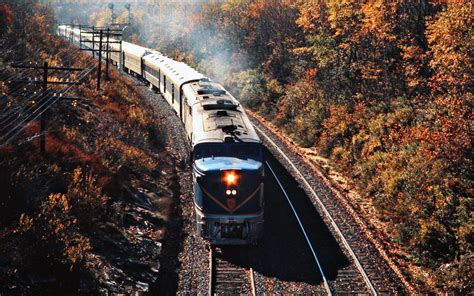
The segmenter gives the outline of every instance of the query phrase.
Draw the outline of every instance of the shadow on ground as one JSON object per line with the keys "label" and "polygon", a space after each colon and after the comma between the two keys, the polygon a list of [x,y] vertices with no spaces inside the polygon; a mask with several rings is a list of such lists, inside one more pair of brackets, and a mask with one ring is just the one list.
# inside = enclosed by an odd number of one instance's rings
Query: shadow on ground
{"label": "shadow on ground", "polygon": [[[258,246],[238,247],[223,247],[223,255],[226,260],[240,266],[251,267],[256,271],[268,277],[274,277],[283,281],[304,282],[314,285],[321,283],[322,279],[310,249],[295,217],[283,193],[268,167],[266,167],[265,194],[265,227],[263,241]],[[339,270],[347,267],[350,263],[326,225],[306,194],[298,185],[298,184],[286,170],[267,150],[265,157],[279,178],[288,194],[298,214],[316,253],[327,278],[331,281],[335,279]]]}

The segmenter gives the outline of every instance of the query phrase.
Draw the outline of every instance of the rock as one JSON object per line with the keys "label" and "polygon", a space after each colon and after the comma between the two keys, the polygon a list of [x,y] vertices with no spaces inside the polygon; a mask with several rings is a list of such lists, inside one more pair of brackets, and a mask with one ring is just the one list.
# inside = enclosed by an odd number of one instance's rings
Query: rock
{"label": "rock", "polygon": [[153,200],[157,200],[159,199],[158,195],[154,192],[149,192],[147,193],[143,193],[149,198],[147,199]]}
{"label": "rock", "polygon": [[135,286],[142,291],[147,292],[148,292],[149,288],[149,284],[144,282],[137,282]]}
{"label": "rock", "polygon": [[160,263],[158,259],[155,264],[155,266],[150,267],[150,270],[155,273],[158,273],[160,268]]}
{"label": "rock", "polygon": [[128,268],[139,269],[146,269],[148,268],[148,264],[140,262],[140,261],[133,259],[127,259],[126,266],[130,267]]}
{"label": "rock", "polygon": [[161,255],[162,247],[162,243],[157,241],[154,241],[155,244],[157,249],[158,249],[157,253],[159,254],[157,255]]}

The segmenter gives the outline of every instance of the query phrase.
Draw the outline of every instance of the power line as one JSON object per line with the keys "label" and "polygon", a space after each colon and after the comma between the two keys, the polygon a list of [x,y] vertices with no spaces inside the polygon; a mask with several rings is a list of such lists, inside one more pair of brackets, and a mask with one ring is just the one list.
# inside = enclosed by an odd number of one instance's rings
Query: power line
{"label": "power line", "polygon": [[[32,109],[33,107],[31,103],[32,101],[41,100],[41,96],[45,94],[44,92],[39,92],[34,91],[32,94],[26,97],[22,98],[24,102],[22,107],[17,108],[19,107],[15,108],[20,110],[18,113],[29,111],[27,109],[21,110],[23,108],[27,108]],[[16,116],[18,117],[21,114],[16,114],[15,110],[11,110],[9,111],[3,112],[2,117],[3,117],[0,121],[0,130],[3,130],[12,124],[5,124],[6,122]],[[66,79],[67,73],[65,73],[57,78],[62,80]],[[16,95],[16,92],[15,94],[16,100],[21,100],[20,95]],[[11,98],[14,99],[13,95],[10,95]],[[10,103],[11,105],[11,100]]]}
{"label": "power line", "polygon": [[[34,107],[37,106],[43,102],[40,102],[44,99],[47,94],[47,92],[42,92],[38,94],[35,93],[36,96],[30,97],[31,99],[38,100],[38,102],[34,101],[34,104],[29,105],[28,108],[30,110],[23,110],[24,113],[29,113],[32,109],[34,113]],[[86,65],[86,69],[88,67],[93,67],[94,62],[93,61]],[[13,124],[15,122],[13,121],[6,125],[9,126]],[[6,128],[2,127],[2,131],[3,130]],[[17,115],[19,115],[18,113]]]}
{"label": "power line", "polygon": [[[28,118],[25,119],[21,122],[24,122],[29,119],[29,123],[30,122],[35,120],[42,115],[53,105],[62,97],[59,96],[52,96],[41,106],[28,115]],[[3,138],[6,138],[0,146],[0,148],[5,146],[22,131],[25,127],[25,125],[20,124],[10,131],[9,133],[10,133],[14,132],[8,137],[4,136]],[[94,66],[91,66],[86,70],[84,72],[78,80],[82,80],[85,77],[94,69]],[[66,89],[64,93],[67,93],[73,86],[71,85]],[[49,106],[48,106],[42,110],[40,109],[44,106],[49,103]],[[37,111],[39,111],[39,113],[35,114]],[[14,130],[18,128],[19,129],[15,132],[16,131]]]}

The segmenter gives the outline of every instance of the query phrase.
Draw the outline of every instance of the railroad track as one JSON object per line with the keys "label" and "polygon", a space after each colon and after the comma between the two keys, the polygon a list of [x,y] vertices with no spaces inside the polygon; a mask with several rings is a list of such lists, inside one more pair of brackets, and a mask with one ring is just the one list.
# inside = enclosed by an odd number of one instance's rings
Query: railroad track
{"label": "railroad track", "polygon": [[[340,205],[328,203],[315,192],[314,185],[309,181],[307,174],[302,173],[295,164],[295,160],[280,148],[279,144],[273,141],[259,124],[253,120],[254,126],[268,146],[272,146],[272,151],[276,151],[284,162],[296,177],[310,194],[318,208],[335,233],[336,239],[344,247],[352,265],[339,272],[336,280],[328,280],[317,255],[306,233],[304,226],[300,220],[298,214],[292,204],[290,198],[268,162],[267,166],[277,181],[289,204],[310,249],[316,266],[322,277],[324,289],[328,295],[337,294],[391,294],[404,289],[387,288],[383,273],[380,268],[374,267],[374,259],[366,255],[374,251],[364,245],[358,250],[351,247],[358,245],[362,237],[361,233],[351,233],[354,228],[345,224],[345,215],[334,213],[339,211]],[[224,258],[223,247],[211,247],[209,255],[209,295],[215,295],[256,294],[252,268],[241,267],[230,262]],[[389,269],[388,266],[384,266],[385,270]]]}
{"label": "railroad track", "polygon": [[299,166],[295,165],[299,161],[290,157],[281,148],[280,143],[276,143],[267,134],[258,122],[253,121],[255,128],[262,137],[267,146],[271,146],[271,150],[274,154],[278,154],[278,158],[283,161],[282,163],[303,186],[313,202],[331,229],[336,239],[344,250],[344,252],[351,262],[351,266],[339,271],[336,279],[329,281],[325,275],[322,267],[297,212],[293,206],[290,197],[272,167],[267,163],[268,169],[277,181],[288,202],[304,236],[313,256],[316,265],[322,277],[324,287],[328,295],[337,294],[354,293],[378,295],[379,294],[391,294],[405,291],[404,287],[390,279],[391,273],[390,268],[384,260],[378,255],[374,247],[365,241],[367,240],[364,235],[355,224],[348,220],[347,216],[335,200],[332,200],[326,196],[322,197],[314,190],[314,185],[305,173],[300,171]]}
{"label": "railroad track", "polygon": [[240,266],[230,262],[225,256],[237,257],[246,255],[245,247],[221,247],[211,246],[209,253],[209,295],[256,295],[253,274],[253,269]]}

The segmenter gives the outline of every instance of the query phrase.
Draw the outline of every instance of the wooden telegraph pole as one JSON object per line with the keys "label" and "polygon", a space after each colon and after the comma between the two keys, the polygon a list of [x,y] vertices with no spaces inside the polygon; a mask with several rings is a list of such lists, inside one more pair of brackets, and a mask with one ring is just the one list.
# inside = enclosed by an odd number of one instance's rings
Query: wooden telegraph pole
{"label": "wooden telegraph pole", "polygon": [[[45,147],[46,139],[45,141],[46,121],[46,112],[42,112],[40,120],[40,154],[43,155],[45,154]],[[43,77],[42,88],[44,93],[46,94],[48,86],[48,80],[47,82],[48,76],[48,62],[44,61],[43,72]]]}
{"label": "wooden telegraph pole", "polygon": [[[94,58],[97,51],[99,61],[97,75],[97,91],[100,91],[101,87],[102,73],[102,56],[105,49],[106,55],[106,73],[105,78],[108,82],[109,78],[109,73],[110,53],[120,53],[120,50],[113,50],[110,48],[110,44],[122,44],[123,30],[106,28],[99,28],[92,26],[88,26],[82,25],[81,28],[89,28],[93,30],[86,30],[84,33],[81,29],[81,36],[85,36],[82,34],[92,34],[92,41],[86,40],[81,39],[80,48],[83,51],[91,51]],[[86,46],[82,46],[83,42],[92,42],[92,48],[83,48]],[[99,44],[98,49],[96,49],[95,42],[95,35],[99,35]],[[120,40],[113,39],[111,40],[111,36],[120,38]]]}
{"label": "wooden telegraph pole", "polygon": [[[48,85],[52,84],[59,85],[67,85],[80,84],[79,82],[61,81],[48,81],[48,75],[50,70],[65,71],[82,71],[84,70],[79,68],[59,67],[49,67],[48,62],[44,62],[43,66],[34,66],[16,65],[12,65],[13,68],[21,68],[43,70],[43,77],[42,81],[34,82],[30,80],[15,80],[16,82],[41,83],[42,85],[42,90],[46,101],[46,97],[48,97]],[[38,107],[44,110],[38,110],[41,112],[40,123],[40,136],[39,141],[40,151],[41,155],[44,155],[46,150],[45,148],[46,144],[46,140],[45,136],[47,125],[47,112],[46,112],[49,107],[50,106],[42,106]]]}
{"label": "wooden telegraph pole", "polygon": [[101,88],[100,86],[101,82],[102,58],[102,46],[103,30],[100,30],[99,37],[100,35],[99,44],[99,58],[98,69],[97,86],[97,91],[99,91],[100,93]]}
{"label": "wooden telegraph pole", "polygon": [[110,51],[109,39],[110,35],[110,28],[107,28],[106,46],[106,79],[108,82],[110,78],[109,75],[109,69]]}

